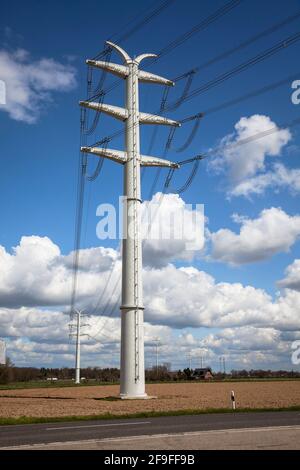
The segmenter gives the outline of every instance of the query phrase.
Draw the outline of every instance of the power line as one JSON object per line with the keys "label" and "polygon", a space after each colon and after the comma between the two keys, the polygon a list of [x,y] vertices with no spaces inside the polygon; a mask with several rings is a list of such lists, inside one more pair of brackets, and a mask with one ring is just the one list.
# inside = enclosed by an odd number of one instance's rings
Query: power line
{"label": "power line", "polygon": [[202,71],[206,68],[220,61],[245,48],[263,38],[275,32],[294,21],[300,17],[300,11],[298,10],[295,14],[290,16],[286,18],[282,21],[273,25],[272,26],[257,34],[240,43],[237,47],[232,48],[218,55],[206,62],[198,66],[194,69],[196,73],[197,72]]}
{"label": "power line", "polygon": [[[99,156],[98,161],[98,162],[94,171],[91,175],[86,174],[86,179],[91,182],[91,181],[95,181],[97,177],[98,177],[100,173],[104,162],[104,158],[100,158]],[[103,149],[106,150],[109,141],[107,140],[106,140],[103,145]]]}
{"label": "power line", "polygon": [[[300,17],[300,10],[294,14],[288,17],[282,21],[273,25],[269,28],[248,39],[240,44],[236,47],[228,50],[205,63],[196,67],[190,71],[185,73],[178,77],[173,80],[176,81],[180,80],[183,78],[188,77],[188,80],[184,89],[182,96],[177,100],[173,103],[169,104],[167,108],[168,111],[173,111],[177,107],[183,102],[191,98],[198,89],[194,90],[191,94],[188,94],[194,75],[200,70],[202,70],[207,67],[214,64],[220,60],[228,57],[234,53],[252,44],[262,38],[273,33],[294,21]],[[169,89],[166,89],[167,93],[165,99],[165,103],[168,95]],[[90,98],[91,99],[95,99],[97,95]],[[114,136],[121,135],[116,132]],[[203,25],[208,19],[203,21]],[[285,48],[288,44],[284,44]],[[119,81],[115,82],[119,85]],[[109,89],[107,92],[111,90]]]}
{"label": "power line", "polygon": [[[123,34],[117,42],[121,42],[125,40],[140,29],[158,15],[165,9],[175,2],[177,0],[165,0],[161,5],[144,18],[128,32]],[[98,83],[98,85],[93,89],[93,94],[91,93],[92,87],[92,68],[88,68],[88,75],[90,71],[91,76],[88,80],[87,95],[87,100],[89,101],[93,99],[99,99],[99,103],[103,103],[104,96],[108,93],[102,89],[106,77],[107,71],[103,69]],[[95,57],[93,58],[96,59],[105,58],[105,62],[109,62],[110,60],[112,50],[111,46],[108,46]],[[97,111],[94,118],[94,121],[90,129],[84,132],[88,135],[92,134],[95,130],[99,121],[101,111]],[[136,19],[136,18],[141,15],[137,15],[132,21]],[[119,85],[120,83],[119,81],[115,82]],[[116,32],[112,37],[116,36]]]}
{"label": "power line", "polygon": [[[300,40],[300,32],[299,32],[287,38],[248,60],[242,63],[230,70],[213,79],[192,91],[183,101],[186,101],[192,98],[209,90],[236,75],[261,62],[265,60],[284,49],[285,49],[294,44]],[[166,107],[167,111],[168,109],[167,105]]]}
{"label": "power line", "polygon": [[[290,16],[284,20],[278,23],[258,34],[245,41],[235,48],[229,50],[224,53],[219,55],[210,61],[196,68],[189,72],[182,75],[177,78],[177,81],[189,75],[189,78],[184,89],[182,96],[175,102],[167,106],[167,110],[172,111],[191,96],[194,92],[188,95],[188,91],[191,85],[194,74],[201,69],[213,64],[237,51],[274,32],[295,20],[300,16],[299,10],[295,15]],[[237,103],[245,99],[256,96],[259,94],[272,89],[273,86],[275,88],[286,82],[282,81],[268,87],[263,88],[255,93],[250,93],[241,98],[235,100],[229,101],[227,106]],[[181,152],[187,149],[195,136],[200,124],[200,118],[195,123],[190,135],[185,144],[175,151]],[[165,111],[169,88],[166,93],[163,97],[160,109],[161,111]],[[151,149],[152,149],[157,136],[158,131],[156,127],[153,133],[151,141]],[[153,185],[157,182],[160,170],[158,169]],[[215,110],[223,109],[223,105],[219,105]],[[112,137],[113,138],[119,135],[119,133],[115,133]],[[208,110],[205,114],[212,112],[214,110]],[[284,48],[288,45],[285,41]]]}
{"label": "power line", "polygon": [[[100,304],[106,292],[108,285],[110,282],[115,266],[114,265],[108,277],[101,294],[97,301],[96,305],[93,310],[92,315],[96,311]],[[170,148],[173,136],[170,136],[165,146],[165,150],[163,156],[165,159]],[[150,190],[149,200],[154,193],[155,188],[161,168],[159,166],[157,176]],[[110,295],[112,298],[119,284],[121,278],[121,274],[117,280],[113,289]],[[116,308],[119,298],[117,301],[112,307],[108,315],[109,318],[112,315]],[[109,305],[109,299],[104,308],[105,313]],[[150,142],[149,154],[151,154],[152,147],[152,143]],[[103,329],[105,325],[96,333],[96,335],[100,333]],[[159,208],[162,202],[162,198],[159,203]],[[163,109],[163,103],[160,108]],[[95,335],[90,337],[95,338]],[[155,216],[156,218],[156,213]]]}
{"label": "power line", "polygon": [[[181,97],[176,100],[172,105],[172,110],[177,109],[181,104],[183,100],[187,95],[191,87],[194,76],[194,70],[192,70],[178,77],[173,81],[177,82],[184,78],[188,78],[182,93]],[[165,114],[165,108],[168,96],[169,91],[170,87],[165,87],[162,97],[159,114]],[[158,128],[159,127],[155,126],[151,138],[149,147],[148,154],[151,154],[158,134]],[[155,186],[159,177],[160,172],[160,168],[158,168],[157,173],[153,182],[154,187]],[[172,137],[174,137],[175,128]],[[171,138],[169,134],[168,140]]]}
{"label": "power line", "polygon": [[[223,110],[247,100],[258,96],[265,93],[272,91],[277,88],[285,84],[290,83],[299,77],[300,71],[298,73],[291,75],[286,78],[272,83],[263,87],[254,90],[246,94],[244,94],[238,97],[207,109],[204,112],[197,115],[190,116],[182,120],[181,119],[181,123],[187,122],[196,118],[200,118],[205,117],[209,115]],[[199,127],[200,123],[200,119],[197,119],[192,130],[190,135],[185,143],[179,149],[173,149],[177,152],[181,152],[187,148],[191,143]]]}
{"label": "power line", "polygon": [[[172,190],[177,193],[185,191],[192,182],[196,174],[199,165],[199,161],[208,157],[217,152],[221,150],[225,150],[229,148],[240,147],[238,146],[244,145],[272,134],[278,132],[283,128],[288,127],[293,127],[300,124],[300,118],[291,121],[280,126],[275,126],[271,128],[261,132],[253,135],[234,143],[230,143],[224,146],[215,148],[201,155],[182,161],[176,162],[182,166],[190,163],[194,163],[194,167],[187,181],[184,185],[180,190]],[[171,169],[168,174],[165,181],[164,188],[162,195],[164,196],[169,186],[174,173],[175,172]],[[111,294],[111,298],[113,296],[118,285],[119,280],[118,279]],[[110,312],[110,317],[115,309],[115,305],[117,304],[118,300],[117,300]],[[162,201],[161,199],[159,206],[160,207]]]}
{"label": "power line", "polygon": [[[190,71],[183,74],[172,80],[175,81],[182,79],[190,74],[195,74],[216,63],[224,59],[248,46],[261,39],[273,33],[294,21],[300,17],[300,10],[294,14],[288,17],[282,21],[273,25],[265,30],[255,35],[241,43],[236,47],[230,49],[220,54],[206,62],[202,64],[195,67]],[[169,104],[168,109],[173,111],[173,104]]]}
{"label": "power line", "polygon": [[218,9],[216,11],[196,25],[190,30],[183,34],[163,48],[158,52],[158,57],[161,58],[172,51],[179,46],[185,42],[197,33],[203,30],[208,26],[217,20],[221,18],[229,12],[238,6],[243,0],[232,0],[227,3]]}
{"label": "power line", "polygon": [[[86,135],[90,135],[94,133],[96,129],[99,122],[100,114],[101,116],[101,111],[97,111],[95,114],[95,116],[92,124],[90,128],[88,129],[84,129],[84,134]],[[103,104],[105,94],[103,93],[105,92],[101,92],[98,96],[98,104]],[[85,115],[86,117],[89,110],[87,109],[85,109]]]}
{"label": "power line", "polygon": [[203,114],[206,116],[222,110],[232,106],[240,103],[248,99],[253,98],[265,93],[273,90],[287,83],[291,83],[295,79],[299,78],[300,71],[295,74],[291,75],[286,78],[272,83],[261,88],[256,89],[246,94],[240,96],[231,100],[224,102],[219,105],[214,106],[205,110]]}
{"label": "power line", "polygon": [[[273,90],[285,84],[290,83],[299,77],[300,71],[283,79],[272,83],[263,87],[254,90],[248,93],[227,101],[220,104],[207,109],[202,113],[197,113],[199,114],[189,116],[181,120],[181,124],[197,119],[202,118],[205,116],[209,115],[240,103],[248,99],[253,98]],[[191,144],[190,143],[191,138],[194,137],[194,134],[200,122],[196,122],[192,131],[185,144],[180,148],[174,150],[177,152],[181,151],[187,148],[187,143]]]}
{"label": "power line", "polygon": [[[113,33],[108,39],[110,40],[114,40],[118,43],[122,43],[148,23],[157,16],[165,9],[177,0],[164,0],[161,5],[157,7],[147,15],[141,19],[139,23],[134,26],[128,31],[118,36],[118,32]],[[153,2],[149,8],[140,13],[136,15],[127,22],[122,29],[123,30],[129,25],[134,22],[143,14],[153,7],[156,2]],[[95,60],[101,58],[108,48],[104,47],[105,48],[94,57]]]}
{"label": "power line", "polygon": [[[114,312],[115,312],[119,305],[121,300],[121,295],[120,293],[116,301],[112,306],[108,314],[104,316],[105,309],[109,302],[107,302],[107,303],[102,314],[101,318],[105,318],[104,322],[94,335],[89,334],[90,338],[95,339],[97,342],[97,337],[103,330],[108,321],[112,316]],[[121,275],[120,275],[115,286],[111,295],[115,295],[114,294],[121,280]]]}
{"label": "power line", "polygon": [[[85,183],[85,177],[90,181],[94,181],[101,171],[103,163],[103,159],[99,160],[93,175],[86,177],[87,160],[86,155],[79,154],[79,161],[77,191],[77,200],[75,220],[75,238],[74,245],[73,268],[73,275],[71,295],[71,301],[70,314],[74,311],[75,300],[77,287],[78,268],[79,260],[79,251],[81,235],[84,197]],[[166,8],[172,4],[176,0],[166,0],[161,5],[148,15],[127,33],[123,34],[120,40],[125,40],[144,25],[160,14]],[[88,116],[88,112],[85,108],[81,113],[80,147],[87,142],[84,135],[90,135],[95,131],[99,121],[100,116],[100,112],[96,113],[92,126],[88,129],[85,128]],[[102,103],[106,92],[102,90],[107,71],[103,70],[98,83],[94,91],[99,99],[99,103]],[[92,69],[88,67],[87,82],[87,95],[89,100],[92,87]],[[107,47],[95,57],[97,58],[105,58],[106,62],[110,60],[111,52],[111,47]],[[107,139],[104,138],[103,145],[107,145]]]}
{"label": "power line", "polygon": [[[188,78],[181,97],[174,102],[168,104],[168,110],[173,111],[179,107],[187,97],[194,77],[196,73],[216,63],[221,60],[226,58],[259,40],[275,32],[294,21],[300,17],[300,10],[293,15],[291,15],[280,22],[275,24],[263,31],[255,35],[241,43],[236,47],[228,50],[218,55],[205,63],[196,67],[190,71],[179,76],[173,81],[177,81],[187,77]],[[176,150],[177,152],[181,152],[187,149],[196,134],[200,124],[199,120],[197,120],[191,133],[190,139],[189,137],[186,143]],[[163,95],[161,106],[161,111],[165,111],[166,103],[170,89],[166,88]],[[151,142],[153,146],[157,136],[157,126],[154,130]]]}
{"label": "power line", "polygon": [[[192,179],[191,175],[186,182],[183,189],[177,189],[170,191],[179,194],[186,190],[190,185],[193,179],[194,179],[195,173],[193,173],[195,165],[198,161],[212,156],[212,155],[224,150],[233,149],[252,142],[263,138],[278,132],[285,128],[291,128],[300,125],[300,117],[293,120],[285,123],[284,123],[279,126],[276,125],[271,128],[235,142],[232,142],[225,145],[221,145],[202,154],[183,161],[176,162],[181,166],[187,164],[194,163],[194,166],[192,170]],[[173,169],[170,169],[165,182],[165,187],[169,188],[172,179],[174,175]]]}
{"label": "power line", "polygon": [[[110,310],[106,316],[106,320],[99,330],[93,335],[90,335],[91,338],[96,339],[96,336],[100,334],[103,330],[108,320],[113,314],[117,308],[120,302],[121,298],[121,292],[116,301],[112,306]],[[92,314],[93,314],[100,304],[107,290],[107,288],[112,277],[113,272],[116,266],[116,263],[111,270],[108,278],[95,307]],[[116,282],[110,294],[110,297],[106,303],[102,312],[102,317],[103,317],[110,303],[110,300],[114,295],[120,283],[121,279],[121,274],[119,274]],[[148,226],[148,233],[150,232],[153,222],[156,218],[159,209],[163,201],[163,200],[167,186],[165,185],[161,196],[159,200],[157,209],[154,215],[153,219]],[[143,246],[145,242],[143,239]],[[167,153],[166,150],[164,157]],[[151,200],[151,194],[150,197]]]}
{"label": "power line", "polygon": [[[243,42],[236,47],[228,50],[205,63],[178,77],[174,81],[180,80],[183,78],[188,77],[186,84],[181,97],[174,102],[168,105],[168,110],[173,111],[182,104],[185,99],[186,99],[194,77],[197,72],[227,57],[238,51],[271,34],[294,21],[300,17],[300,10],[295,14],[290,16],[261,32]],[[200,119],[197,119],[191,132],[185,144],[178,148],[175,152],[181,152],[187,149],[197,133],[200,123]],[[166,88],[164,92],[160,109],[161,113],[165,111],[168,94],[170,89]],[[151,151],[153,147],[158,133],[157,126],[153,132],[151,140]],[[158,180],[156,175],[153,185]],[[220,109],[222,109],[220,105]],[[159,169],[157,171],[158,174]]]}
{"label": "power line", "polygon": [[190,120],[194,120],[195,122],[190,134],[186,140],[185,143],[175,150],[178,153],[180,153],[186,150],[191,144],[195,137],[200,126],[201,119],[203,118],[204,114],[202,113],[198,113],[198,114],[189,118],[189,122]]}
{"label": "power line", "polygon": [[[210,150],[207,152],[192,158],[176,162],[182,166],[188,164],[197,162],[199,165],[199,161],[209,157],[221,150],[225,150],[229,148],[233,148],[241,146],[262,138],[272,134],[278,132],[284,128],[288,127],[292,127],[296,126],[300,124],[300,118],[298,118],[286,123],[279,126],[275,126],[265,131],[260,132],[241,140],[237,142],[231,143],[221,147],[220,146]],[[102,326],[94,335],[89,336],[97,341],[97,336],[101,333],[105,326],[108,320],[113,314],[116,310],[117,307],[120,300],[120,295],[112,306],[107,316],[105,316],[106,320]],[[165,195],[170,186],[171,181],[174,173],[171,169],[166,178],[164,185],[163,191],[159,202],[157,211],[155,215],[156,216]],[[121,278],[121,276],[119,276],[111,293],[110,296],[112,298],[117,288]],[[102,318],[109,304],[109,299],[103,311]],[[191,176],[189,178],[189,184],[191,184]],[[177,190],[173,190],[172,192],[177,192]],[[194,178],[195,174],[193,174],[192,178]],[[150,222],[150,227],[152,225]]]}
{"label": "power line", "polygon": [[135,33],[155,18],[164,10],[170,6],[176,1],[174,0],[166,0],[158,7],[148,15],[144,18],[137,24],[132,27],[128,32],[120,36],[116,39],[115,37],[115,41],[118,43],[122,43],[126,40],[133,34]]}
{"label": "power line", "polygon": [[[99,160],[93,175],[90,176],[86,175],[87,159],[85,155],[79,157],[79,162],[77,190],[77,202],[75,220],[75,238],[74,245],[73,268],[73,274],[71,294],[71,301],[70,314],[74,311],[75,300],[76,296],[79,258],[79,250],[81,237],[85,182],[85,177],[90,181],[94,181],[101,171],[103,163],[103,159]],[[128,32],[122,35],[121,40],[125,40],[144,25],[160,14],[163,10],[172,4],[176,0],[168,0],[165,1],[149,15],[148,15],[133,28]],[[94,120],[90,128],[86,130],[86,126],[88,115],[88,111],[84,110],[81,115],[81,127],[80,146],[86,143],[86,141],[82,134],[89,135],[95,131],[99,121],[100,116],[100,112],[96,113]],[[103,71],[100,77],[100,79],[94,91],[99,99],[99,103],[102,103],[104,98],[105,93],[102,89],[106,75],[106,71]],[[111,51],[111,47],[106,47],[101,53],[97,54],[96,58],[105,58],[106,62],[110,60]],[[87,78],[87,94],[89,100],[92,88],[92,69],[89,68]],[[103,144],[105,146],[108,139],[104,139]]]}
{"label": "power line", "polygon": [[[91,338],[96,339],[96,336],[100,334],[103,330],[108,320],[113,314],[117,308],[120,302],[121,298],[121,292],[116,301],[112,306],[109,312],[106,316],[107,319],[98,331],[94,335],[90,335]],[[113,272],[116,266],[116,262],[110,272],[109,276],[98,300],[96,306],[91,314],[95,313],[96,309],[98,308],[102,301],[107,290],[108,286],[113,274]],[[119,275],[116,282],[110,294],[110,297],[107,301],[102,312],[102,317],[103,317],[110,303],[110,298],[114,298],[113,297],[120,283],[121,279],[121,273]],[[165,190],[167,187],[164,188],[162,194],[158,203],[158,206],[153,219],[150,223],[148,227],[148,233],[150,232],[152,224],[156,217],[159,209],[163,201],[163,198],[165,194]],[[144,246],[144,240],[143,243]],[[151,200],[151,195],[150,198]]]}
{"label": "power line", "polygon": [[[99,160],[93,175],[90,176],[86,175],[87,163],[87,156],[79,154],[78,178],[77,187],[77,200],[75,220],[74,254],[73,259],[73,274],[71,294],[70,314],[72,315],[74,310],[77,286],[78,269],[79,261],[79,250],[81,237],[85,184],[85,177],[90,181],[94,181],[97,177],[102,169],[103,161],[102,159]],[[91,134],[95,131],[99,121],[100,116],[100,112],[96,113],[92,126],[88,129],[86,128],[88,116],[88,111],[84,110],[81,110],[80,145],[81,146],[86,144],[86,136]],[[176,0],[167,0],[139,23],[136,27],[126,34],[123,34],[122,38],[124,40],[134,33],[138,29],[150,21],[160,13],[167,7],[171,5]],[[105,93],[102,89],[106,75],[106,71],[103,71],[95,91],[99,99],[99,103],[102,103],[104,98]],[[88,67],[87,80],[87,95],[89,99],[92,88],[92,69]],[[107,47],[106,49],[97,55],[97,58],[105,58],[105,61],[109,61],[111,54],[111,47]],[[103,145],[107,145],[107,139],[104,139]]]}
{"label": "power line", "polygon": [[[190,73],[193,73],[193,78],[200,71],[202,71],[206,68],[228,57],[234,53],[238,52],[261,39],[275,32],[294,21],[300,17],[300,11],[298,11],[293,15],[289,16],[282,21],[273,25],[265,30],[249,38],[240,44],[236,47],[230,49],[216,56],[208,61],[197,66],[189,72],[186,73],[173,80],[181,79],[186,76]],[[182,98],[180,98],[180,103],[179,100],[174,103],[169,103],[167,110],[172,111],[174,110],[177,103],[181,104],[185,100]],[[186,92],[184,98],[186,98],[188,94]],[[192,79],[189,83],[190,86]]]}
{"label": "power line", "polygon": [[[219,105],[210,108],[204,111],[204,115],[208,115],[222,110],[246,100],[267,92],[271,91],[283,85],[292,81],[298,77],[300,72],[299,73],[291,75],[286,78],[260,88],[253,91],[244,95],[238,97],[232,100],[227,101]],[[174,192],[178,192],[181,193],[185,191],[195,177],[199,167],[198,161],[194,162],[194,167],[189,178],[188,178],[186,183]],[[158,167],[152,186],[149,197],[151,200],[151,195],[154,194],[155,188],[158,182],[161,171]],[[189,117],[182,120],[182,122],[186,122],[192,117]]]}
{"label": "power line", "polygon": [[[84,200],[85,178],[87,162],[86,154],[82,155],[79,151],[78,166],[77,196],[76,212],[75,217],[75,229],[74,246],[73,259],[72,274],[73,272],[72,281],[71,297],[70,308],[70,315],[73,316],[75,304],[77,287],[77,283],[79,260],[79,250],[80,244],[82,223],[83,205]],[[83,121],[81,117],[81,131],[80,140],[82,144],[83,139],[83,135],[82,131],[83,127]]]}
{"label": "power line", "polygon": [[289,127],[294,127],[300,124],[300,118],[297,118],[293,120],[285,123],[284,123],[279,126],[276,125],[271,128],[261,132],[257,133],[252,136],[245,138],[233,143],[229,143],[225,145],[220,146],[213,150],[209,150],[205,155],[207,156],[213,153],[215,153],[221,149],[223,150],[225,149],[238,147],[249,143],[255,140],[258,140],[262,138],[273,134],[278,132],[283,129]]}
{"label": "power line", "polygon": [[[240,4],[244,0],[232,0],[227,3],[218,9],[195,26],[191,29],[184,33],[160,50],[157,55],[158,57],[154,59],[150,59],[147,64],[148,66],[160,59],[167,54],[185,42],[197,33],[203,30],[211,24],[221,18],[232,10]],[[116,80],[110,87],[105,90],[107,93],[119,86],[118,82]]]}
{"label": "power line", "polygon": [[[168,110],[172,110],[173,111],[177,109],[182,103],[187,96],[191,87],[196,71],[194,69],[181,76],[180,77],[175,79],[174,82],[177,82],[183,78],[187,78],[182,94],[179,98],[172,103],[169,103],[168,108]],[[163,105],[163,109],[165,110],[166,103],[170,89],[171,88],[167,88],[165,96],[164,96],[162,101]]]}
{"label": "power line", "polygon": [[[229,79],[235,75],[240,73],[251,67],[256,65],[256,64],[265,60],[282,50],[287,48],[295,43],[300,40],[300,32],[293,35],[278,43],[259,54],[237,66],[225,73],[218,76],[214,79],[204,84],[191,92],[183,101],[186,101],[196,96],[205,92]],[[111,140],[123,134],[125,130],[119,130],[107,137]],[[92,145],[97,146],[98,144],[102,144],[103,140],[99,141]],[[168,110],[167,104],[165,109]]]}
{"label": "power line", "polygon": [[[70,315],[73,316],[76,300],[77,284],[79,261],[79,250],[81,242],[83,209],[84,203],[85,183],[86,179],[92,181],[96,179],[102,169],[103,161],[100,159],[93,174],[91,175],[87,175],[87,154],[79,152],[78,165],[77,194],[77,198],[75,218],[75,229],[74,244],[72,278],[72,282],[70,306]],[[96,129],[101,113],[97,112],[92,125],[88,130],[88,119],[89,115],[87,109],[81,109],[80,114],[80,148],[86,145],[87,139],[87,135],[91,134]],[[87,94],[90,94],[92,86],[92,76],[91,69],[88,67],[87,76]],[[99,103],[103,101],[104,94],[100,94]],[[107,146],[107,141],[105,138],[103,146]],[[102,76],[103,82],[105,79],[105,75]]]}

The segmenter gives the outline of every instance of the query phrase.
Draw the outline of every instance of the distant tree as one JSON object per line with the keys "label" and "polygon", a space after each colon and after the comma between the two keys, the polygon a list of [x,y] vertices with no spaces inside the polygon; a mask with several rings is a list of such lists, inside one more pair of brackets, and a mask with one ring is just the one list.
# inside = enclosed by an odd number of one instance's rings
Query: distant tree
{"label": "distant tree", "polygon": [[184,369],[183,371],[185,375],[185,377],[187,380],[191,380],[193,370],[189,368]]}
{"label": "distant tree", "polygon": [[168,365],[161,365],[163,366],[158,366],[156,369],[156,366],[152,368],[147,370],[145,374],[145,377],[147,381],[161,381],[159,382],[165,381],[169,381],[173,380],[175,373],[171,372],[168,368]]}
{"label": "distant tree", "polygon": [[6,359],[6,364],[4,365],[0,365],[0,384],[7,384],[13,380],[13,367],[14,365],[8,356]]}

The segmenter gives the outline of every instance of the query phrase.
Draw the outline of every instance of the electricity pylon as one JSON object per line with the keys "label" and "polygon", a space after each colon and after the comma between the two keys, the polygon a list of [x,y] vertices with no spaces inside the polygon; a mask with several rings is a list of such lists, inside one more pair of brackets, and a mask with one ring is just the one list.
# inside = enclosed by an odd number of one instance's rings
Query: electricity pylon
{"label": "electricity pylon", "polygon": [[158,350],[160,341],[159,338],[156,338],[154,339],[156,351],[156,376],[158,377]]}
{"label": "electricity pylon", "polygon": [[[87,324],[82,324],[81,321],[82,315],[83,317],[82,311],[78,310],[76,310],[76,324],[69,324],[70,333],[69,336],[71,338],[75,337],[76,339],[76,345],[75,366],[75,384],[80,384],[80,360],[81,340],[81,336],[89,336],[88,334],[82,333],[81,332],[81,327],[90,326]],[[76,331],[75,333],[72,331]],[[86,316],[88,315],[83,315]]]}
{"label": "electricity pylon", "polygon": [[124,219],[125,223],[122,246],[122,291],[121,318],[121,345],[120,398],[146,398],[145,387],[144,344],[144,313],[142,282],[142,247],[140,233],[140,211],[141,201],[140,166],[156,166],[174,168],[179,167],[176,163],[155,157],[140,155],[140,148],[139,124],[157,124],[175,126],[180,126],[179,122],[163,117],[139,112],[139,81],[144,82],[173,86],[173,82],[167,79],[139,69],[139,65],[143,59],[157,56],[153,54],[142,54],[133,59],[119,46],[107,41],[108,45],[119,53],[124,61],[123,65],[103,61],[91,60],[86,61],[87,65],[105,70],[124,79],[126,83],[126,107],[122,108],[105,104],[85,101],[80,102],[81,106],[105,113],[115,118],[125,122],[126,131],[125,152],[103,148],[81,147],[82,152],[87,152],[102,157],[107,158],[124,165]]}

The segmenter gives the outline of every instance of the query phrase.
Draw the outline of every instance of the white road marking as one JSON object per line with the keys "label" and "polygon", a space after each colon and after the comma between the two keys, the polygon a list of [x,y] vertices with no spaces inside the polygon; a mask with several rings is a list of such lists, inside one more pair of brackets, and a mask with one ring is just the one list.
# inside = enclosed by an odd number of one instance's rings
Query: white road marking
{"label": "white road marking", "polygon": [[111,441],[124,441],[140,439],[150,439],[170,437],[191,436],[198,436],[209,434],[226,434],[254,432],[268,432],[286,430],[300,430],[300,425],[290,425],[282,426],[263,427],[249,428],[239,428],[215,430],[206,430],[190,432],[169,433],[159,434],[146,435],[132,436],[125,436],[110,438],[95,439],[90,441],[96,442]]}
{"label": "white road marking", "polygon": [[132,423],[123,423],[103,424],[87,425],[69,426],[53,427],[44,429],[47,431],[65,430],[72,429],[81,429],[99,427],[103,427],[122,426],[130,426],[147,424],[151,424],[151,422],[136,422]]}

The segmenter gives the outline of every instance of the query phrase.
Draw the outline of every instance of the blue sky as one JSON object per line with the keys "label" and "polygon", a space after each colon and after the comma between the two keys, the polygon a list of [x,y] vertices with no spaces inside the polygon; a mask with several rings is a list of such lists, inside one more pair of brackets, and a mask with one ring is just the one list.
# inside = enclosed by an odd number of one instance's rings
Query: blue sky
{"label": "blue sky", "polygon": [[[47,237],[60,247],[61,253],[66,255],[73,249],[79,139],[79,111],[78,101],[86,97],[86,70],[85,59],[91,58],[102,49],[104,40],[129,29],[123,26],[137,14],[141,14],[159,3],[150,1],[102,2],[89,0],[72,2],[40,1],[5,3],[2,7],[0,25],[1,49],[12,56],[21,49],[30,53],[25,60],[33,65],[45,57],[67,67],[74,75],[76,83],[64,88],[51,89],[34,123],[13,119],[4,107],[0,108],[0,153],[2,162],[0,207],[1,219],[0,244],[11,254],[11,248],[18,245],[22,236]],[[299,31],[300,18],[211,66],[201,70],[202,64],[299,11],[299,0],[278,1],[245,0],[232,11],[194,36],[150,66],[144,61],[145,69],[172,79],[196,66],[201,67],[194,79],[192,90]],[[280,207],[290,218],[299,214],[299,192],[287,185],[278,188],[270,186],[259,195],[228,197],[228,176],[225,171],[216,174],[204,160],[192,186],[182,197],[187,204],[204,204],[210,233],[215,233],[225,228],[239,234],[239,225],[231,219],[234,213],[256,220],[262,211]],[[217,146],[222,138],[233,133],[235,124],[243,117],[248,118],[254,115],[265,115],[278,126],[299,117],[300,106],[291,102],[291,82],[277,89],[204,117],[197,135],[189,149],[180,155],[170,151],[168,157],[173,160],[188,158]],[[179,120],[299,72],[300,80],[299,53],[300,41],[257,65],[187,102],[168,116]],[[225,0],[176,2],[121,44],[132,55],[148,52],[156,52],[223,5]],[[280,250],[258,262],[235,265],[197,254],[192,262],[193,266],[210,274],[216,282],[239,283],[261,289],[274,296],[278,289],[276,282],[285,277],[284,271],[299,255],[299,240],[297,235],[287,251]],[[118,165],[105,161],[101,175],[94,183],[88,183],[84,211],[82,248],[96,247],[100,244],[95,232],[97,221],[96,208],[102,201],[116,204],[122,187],[122,172]],[[274,158],[266,156],[264,172],[272,171],[274,160],[279,161],[290,170],[299,168],[300,127],[290,128],[291,137]],[[163,89],[154,85],[140,85],[140,103],[142,111],[157,112]],[[102,116],[96,132],[89,140],[90,144],[121,128],[122,124]],[[124,88],[120,86],[105,96],[105,103],[123,106]],[[153,154],[162,156],[168,130],[160,129]],[[153,129],[142,129],[142,153],[147,151]],[[154,174],[154,170],[147,170],[143,188],[143,196],[147,197]],[[187,124],[176,132],[175,142],[180,145],[190,129]],[[184,85],[181,81],[169,94],[172,100],[179,96]],[[109,147],[123,149],[123,137],[111,141]],[[179,187],[186,175],[181,171],[175,179]],[[114,82],[116,78],[107,77],[104,88]],[[187,265],[179,259],[173,259],[174,266]],[[194,331],[196,337],[203,337],[203,331]],[[119,58],[113,54],[112,60],[119,63]],[[89,159],[91,169],[96,161]],[[116,247],[115,243],[107,243],[103,245]]]}

